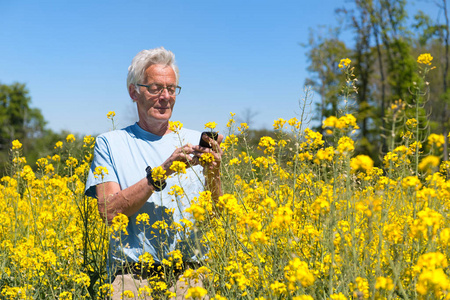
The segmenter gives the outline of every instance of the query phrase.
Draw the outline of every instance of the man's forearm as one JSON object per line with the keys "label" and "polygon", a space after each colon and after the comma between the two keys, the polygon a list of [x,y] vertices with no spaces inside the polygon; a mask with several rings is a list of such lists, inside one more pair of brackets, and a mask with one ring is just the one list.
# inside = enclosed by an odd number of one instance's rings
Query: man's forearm
{"label": "man's forearm", "polygon": [[134,214],[143,206],[154,191],[154,187],[148,184],[146,177],[135,184],[123,190],[122,191],[117,183],[105,183],[97,186],[97,191],[99,211],[104,220],[110,222],[117,214],[121,213],[130,216]]}

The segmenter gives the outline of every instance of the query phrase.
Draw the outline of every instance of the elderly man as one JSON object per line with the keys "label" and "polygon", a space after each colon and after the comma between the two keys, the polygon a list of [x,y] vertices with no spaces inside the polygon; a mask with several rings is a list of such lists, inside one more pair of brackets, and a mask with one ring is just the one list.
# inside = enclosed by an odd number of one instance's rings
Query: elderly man
{"label": "elderly man", "polygon": [[[115,290],[113,298],[119,298],[123,290],[133,290],[136,297],[138,288],[146,284],[144,272],[150,271],[134,267],[146,253],[151,254],[155,266],[151,270],[158,271],[163,261],[171,251],[178,250],[182,253],[184,262],[195,261],[197,256],[203,254],[193,233],[187,234],[177,230],[189,216],[185,211],[189,206],[191,200],[204,190],[211,191],[212,199],[216,199],[222,194],[219,170],[222,151],[219,146],[222,136],[216,141],[199,132],[182,128],[176,132],[171,131],[169,124],[177,96],[180,92],[179,81],[179,73],[173,53],[163,48],[140,51],[134,58],[128,70],[127,85],[130,97],[136,103],[139,119],[136,124],[97,136],[93,161],[86,186],[86,195],[98,198],[99,213],[109,224],[119,213],[127,216],[129,220],[127,229],[128,235],[122,235],[120,239],[112,237],[110,245],[110,260],[113,266],[109,269],[113,279],[116,274],[113,286]],[[177,174],[170,168],[176,161],[186,163],[186,174]],[[160,166],[159,173],[163,170],[167,176],[167,180],[155,180],[151,171]],[[214,158],[213,162],[200,164],[200,157],[205,153],[211,153]],[[108,172],[99,177],[95,170],[105,166]],[[212,148],[198,146],[201,138]],[[138,273],[142,276],[137,280],[133,273]],[[145,220],[148,215],[148,226]]]}

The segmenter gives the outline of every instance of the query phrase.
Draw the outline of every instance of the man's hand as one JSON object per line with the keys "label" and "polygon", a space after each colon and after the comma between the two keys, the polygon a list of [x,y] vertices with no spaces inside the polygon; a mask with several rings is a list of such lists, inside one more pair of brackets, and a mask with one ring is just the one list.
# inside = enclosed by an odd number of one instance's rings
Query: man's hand
{"label": "man's hand", "polygon": [[171,155],[161,166],[166,172],[167,177],[175,172],[170,169],[170,166],[174,163],[172,162],[179,161],[184,162],[187,166],[188,167],[199,164],[198,163],[198,162],[195,158],[194,154],[195,150],[193,145],[188,143],[189,144],[183,145],[183,146],[176,149]]}
{"label": "man's hand", "polygon": [[196,158],[194,160],[197,164],[199,163],[205,168],[207,173],[213,172],[214,173],[218,173],[220,169],[221,158],[223,153],[223,151],[220,146],[220,145],[223,140],[223,135],[218,135],[217,141],[211,138],[205,134],[201,137],[207,144],[211,145],[211,148],[199,146],[200,145],[193,146],[194,154]]}
{"label": "man's hand", "polygon": [[211,148],[204,147],[197,145],[193,146],[195,158],[194,160],[202,165],[204,169],[204,173],[206,178],[206,183],[207,187],[211,192],[213,200],[217,201],[222,194],[222,190],[220,172],[220,167],[223,151],[220,146],[220,145],[223,140],[223,135],[219,135],[217,141],[211,138],[206,135],[201,136],[205,141],[211,145]]}

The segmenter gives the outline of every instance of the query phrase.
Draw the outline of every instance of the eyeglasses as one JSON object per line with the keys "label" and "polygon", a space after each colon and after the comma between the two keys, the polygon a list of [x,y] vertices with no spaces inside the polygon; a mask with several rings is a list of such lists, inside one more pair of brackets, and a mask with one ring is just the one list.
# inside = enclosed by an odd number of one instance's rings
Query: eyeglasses
{"label": "eyeglasses", "polygon": [[148,91],[151,95],[160,95],[164,90],[165,89],[167,90],[170,96],[180,95],[181,87],[179,86],[166,86],[155,84],[146,85],[140,84],[136,84],[137,86],[146,87]]}

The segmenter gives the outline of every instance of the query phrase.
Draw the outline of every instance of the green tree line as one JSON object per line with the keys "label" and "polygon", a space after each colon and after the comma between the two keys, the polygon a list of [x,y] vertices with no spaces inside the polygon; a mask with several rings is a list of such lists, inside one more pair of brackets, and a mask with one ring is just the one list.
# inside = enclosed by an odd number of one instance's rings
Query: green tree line
{"label": "green tree line", "polygon": [[53,153],[56,141],[63,141],[68,133],[64,132],[57,133],[45,127],[47,123],[39,109],[31,107],[31,98],[29,95],[29,91],[23,83],[14,83],[9,85],[0,83],[0,158],[1,176],[8,174],[8,168],[11,157],[11,144],[13,140],[19,140],[23,145],[23,154],[27,162],[30,166],[34,167],[37,159],[44,157]]}
{"label": "green tree line", "polygon": [[[310,75],[305,84],[311,86],[320,99],[316,104],[316,118],[320,123],[329,116],[351,113],[358,118],[360,139],[356,154],[369,154],[375,161],[389,150],[390,139],[400,139],[389,135],[392,120],[389,116],[393,104],[401,100],[405,105],[405,120],[411,107],[418,105],[424,121],[427,116],[430,122],[422,125],[421,130],[424,137],[431,132],[445,136],[444,159],[448,159],[448,135],[450,127],[449,119],[450,115],[449,106],[450,99],[449,82],[449,24],[446,0],[439,0],[425,5],[436,5],[441,18],[430,17],[420,10],[412,16],[407,16],[407,0],[351,0],[346,8],[336,9],[336,15],[341,26],[334,28],[323,27],[311,29],[307,52],[309,63],[308,70]],[[341,90],[345,82],[345,77],[337,66],[342,58],[351,58],[356,81],[357,92],[354,96],[352,110],[345,113],[341,107]],[[421,77],[416,60],[420,53],[429,53],[434,57],[433,66],[438,66],[428,74],[426,80]],[[418,97],[412,92],[415,86],[421,86],[423,92]],[[350,41],[342,39],[343,33],[352,37]]]}

